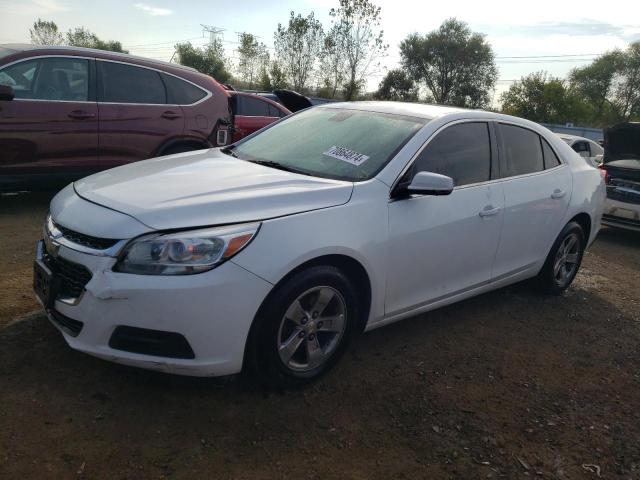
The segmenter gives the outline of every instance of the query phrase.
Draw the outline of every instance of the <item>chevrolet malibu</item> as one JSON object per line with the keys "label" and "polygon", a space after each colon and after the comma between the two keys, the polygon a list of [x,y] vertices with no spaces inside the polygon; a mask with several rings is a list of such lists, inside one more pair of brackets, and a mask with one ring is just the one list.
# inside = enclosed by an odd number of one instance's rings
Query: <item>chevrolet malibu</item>
{"label": "chevrolet malibu", "polygon": [[250,369],[271,385],[296,386],[318,377],[335,364],[351,340],[360,333],[532,277],[547,292],[559,294],[569,287],[579,269],[583,254],[599,230],[606,189],[599,171],[582,160],[564,141],[536,123],[493,113],[425,105],[365,102],[319,106],[293,115],[229,147],[162,157],[108,170],[70,184],[52,200],[34,267],[34,287],[50,318],[72,348],[110,361],[177,374],[218,377]]}

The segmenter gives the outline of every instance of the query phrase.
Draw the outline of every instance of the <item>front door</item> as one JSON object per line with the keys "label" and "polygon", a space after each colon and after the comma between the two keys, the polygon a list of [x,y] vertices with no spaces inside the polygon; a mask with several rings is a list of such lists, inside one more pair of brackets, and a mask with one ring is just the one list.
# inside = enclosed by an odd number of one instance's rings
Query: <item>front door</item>
{"label": "front door", "polygon": [[14,101],[0,101],[0,176],[26,175],[34,177],[68,179],[82,177],[97,170],[98,122],[98,111],[93,96],[91,68],[93,64],[92,60],[74,57],[45,57],[24,60],[0,69],[0,84],[12,86],[15,94]]}
{"label": "front door", "polygon": [[456,186],[451,194],[446,196],[416,196],[392,200],[389,206],[389,237],[390,245],[387,281],[386,315],[399,314],[490,282],[493,263],[501,232],[503,217],[504,197],[501,182],[492,182],[492,160],[495,156],[492,147],[489,125],[484,122],[457,123],[444,129],[421,152],[403,179],[408,182],[418,171],[430,171],[452,177]]}
{"label": "front door", "polygon": [[104,60],[98,60],[98,96],[100,116],[99,159],[101,170],[149,158],[157,154],[160,147],[170,139],[181,136],[184,131],[184,114],[180,105],[167,105],[167,93],[159,72],[152,69]]}

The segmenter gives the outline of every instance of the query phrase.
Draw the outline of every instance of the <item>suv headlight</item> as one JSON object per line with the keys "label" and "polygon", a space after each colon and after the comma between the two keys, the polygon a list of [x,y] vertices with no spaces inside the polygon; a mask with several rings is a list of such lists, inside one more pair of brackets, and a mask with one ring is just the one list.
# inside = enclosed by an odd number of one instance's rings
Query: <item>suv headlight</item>
{"label": "suv headlight", "polygon": [[147,275],[183,275],[200,273],[214,268],[218,265],[229,259],[246,247],[259,230],[260,223],[244,224],[164,234],[153,234],[135,239],[125,247],[118,261],[114,267],[114,271],[128,273]]}

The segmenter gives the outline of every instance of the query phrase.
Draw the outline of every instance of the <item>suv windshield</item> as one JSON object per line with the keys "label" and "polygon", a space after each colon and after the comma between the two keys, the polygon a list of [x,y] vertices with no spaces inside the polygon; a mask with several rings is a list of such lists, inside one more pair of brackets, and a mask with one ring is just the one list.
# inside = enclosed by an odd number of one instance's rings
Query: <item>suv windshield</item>
{"label": "suv windshield", "polygon": [[355,110],[332,108],[313,108],[288,118],[259,134],[237,145],[233,151],[234,155],[241,159],[266,163],[275,166],[279,165],[287,169],[316,176],[351,181],[362,181],[373,177],[386,165],[395,154],[428,120],[400,115]]}

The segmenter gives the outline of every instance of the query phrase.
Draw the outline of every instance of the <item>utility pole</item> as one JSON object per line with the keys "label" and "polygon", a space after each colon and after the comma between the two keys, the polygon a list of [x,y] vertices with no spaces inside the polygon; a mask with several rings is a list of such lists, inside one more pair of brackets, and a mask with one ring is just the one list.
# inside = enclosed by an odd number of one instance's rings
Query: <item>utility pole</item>
{"label": "utility pole", "polygon": [[209,36],[209,45],[213,45],[220,36],[220,40],[223,40],[223,33],[225,29],[217,27],[210,25],[201,24],[203,31],[203,35],[208,32]]}

